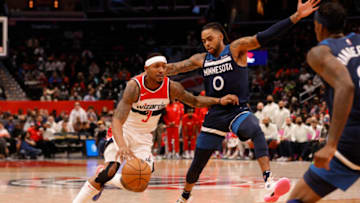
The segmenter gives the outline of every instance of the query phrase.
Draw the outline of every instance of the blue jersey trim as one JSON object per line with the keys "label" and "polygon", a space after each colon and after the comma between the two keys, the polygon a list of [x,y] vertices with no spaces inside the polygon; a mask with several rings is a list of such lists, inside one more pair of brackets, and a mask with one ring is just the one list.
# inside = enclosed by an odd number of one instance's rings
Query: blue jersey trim
{"label": "blue jersey trim", "polygon": [[231,128],[231,129],[233,133],[237,133],[238,130],[241,124],[250,114],[250,112],[246,112],[244,113],[243,113],[237,117],[235,121],[232,123]]}

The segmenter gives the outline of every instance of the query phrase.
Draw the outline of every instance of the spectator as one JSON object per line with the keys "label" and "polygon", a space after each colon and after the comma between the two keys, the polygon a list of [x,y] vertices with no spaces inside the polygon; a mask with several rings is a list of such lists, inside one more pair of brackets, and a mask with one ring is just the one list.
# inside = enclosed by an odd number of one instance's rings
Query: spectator
{"label": "spectator", "polygon": [[303,87],[304,91],[309,92],[309,93],[314,91],[315,89],[315,87],[312,80],[307,80],[307,82]]}
{"label": "spectator", "polygon": [[270,118],[269,117],[265,117],[260,125],[261,129],[263,132],[266,140],[269,146],[270,158],[271,159],[274,157],[276,148],[276,145],[278,137],[278,131],[276,125],[270,122]]}
{"label": "spectator", "polygon": [[95,91],[93,88],[91,88],[88,93],[86,96],[85,94],[84,101],[96,101],[97,100],[95,96],[94,97]]}
{"label": "spectator", "polygon": [[70,96],[69,99],[69,100],[78,101],[82,100],[82,98],[79,94],[78,91],[72,91]]}
{"label": "spectator", "polygon": [[263,110],[264,106],[262,102],[258,102],[257,106],[257,110],[255,114],[255,116],[259,119],[257,120],[262,121],[264,118]]}
{"label": "spectator", "polygon": [[69,121],[72,127],[78,121],[82,123],[88,121],[86,111],[82,108],[79,102],[75,102],[74,109],[72,109],[72,110],[69,117]]}
{"label": "spectator", "polygon": [[276,160],[282,161],[286,161],[285,160],[289,161],[292,160],[293,154],[293,149],[292,140],[294,137],[294,131],[293,133],[294,125],[290,117],[289,117],[287,118],[286,118],[285,122],[282,128],[283,129],[282,133],[279,134],[279,144],[278,151],[280,158]]}
{"label": "spectator", "polygon": [[278,130],[281,131],[283,126],[284,126],[286,118],[289,118],[290,116],[290,112],[285,106],[285,105],[284,101],[279,101],[278,107],[279,105],[279,110],[277,111],[275,116],[274,118],[274,122],[277,126]]}
{"label": "spectator", "polygon": [[270,118],[270,122],[274,122],[276,113],[279,109],[278,105],[275,103],[272,95],[268,95],[267,98],[267,103],[264,107],[263,112],[264,117],[266,118],[266,117]]}
{"label": "spectator", "polygon": [[310,143],[311,139],[312,138],[309,139],[308,135],[313,135],[314,133],[315,132],[311,128],[307,126],[302,123],[302,119],[300,116],[296,118],[296,124],[293,129],[293,133],[294,137],[293,140],[295,143],[295,154],[296,152],[298,156],[297,159],[302,160],[304,160],[305,157],[304,156],[306,152],[307,145]]}
{"label": "spectator", "polygon": [[97,115],[95,111],[93,106],[89,106],[88,110],[87,111],[87,116],[88,120],[94,122],[94,124],[97,120]]}
{"label": "spectator", "polygon": [[98,124],[98,128],[95,129],[95,136],[96,144],[99,154],[100,157],[102,157],[105,149],[106,137],[107,133],[107,129],[103,122],[104,121],[98,121],[97,126]]}
{"label": "spectator", "polygon": [[304,83],[311,78],[311,74],[307,72],[306,71],[303,67],[301,70],[301,73],[299,77],[299,81],[302,83]]}
{"label": "spectator", "polygon": [[19,151],[19,153],[25,157],[28,156],[32,159],[36,159],[41,153],[41,150],[36,148],[35,149],[36,143],[30,138],[30,134],[29,132],[25,133],[25,131],[19,138],[17,143],[17,147]]}
{"label": "spectator", "polygon": [[0,159],[3,159],[8,156],[9,152],[8,148],[7,147],[7,143],[6,139],[10,139],[10,135],[8,131],[5,129],[2,123],[0,123]]}

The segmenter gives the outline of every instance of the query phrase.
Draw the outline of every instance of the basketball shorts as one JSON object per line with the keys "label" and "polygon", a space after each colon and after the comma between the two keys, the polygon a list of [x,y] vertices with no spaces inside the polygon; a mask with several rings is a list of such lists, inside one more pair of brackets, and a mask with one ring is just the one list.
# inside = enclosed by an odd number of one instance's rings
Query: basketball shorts
{"label": "basketball shorts", "polygon": [[[304,178],[305,182],[312,188],[312,190],[322,197],[326,195],[330,192],[332,187],[335,187],[345,191],[352,185],[357,181],[360,176],[360,171],[356,171],[349,168],[342,163],[336,158],[333,158],[330,163],[330,171],[322,168],[318,168],[312,164],[307,172],[305,173]],[[327,188],[331,188],[328,191]]]}
{"label": "basketball shorts", "polygon": [[[130,130],[124,129],[123,132],[123,136],[125,141],[127,145],[136,157],[145,161],[150,166],[152,170],[154,170],[153,165],[154,167],[154,159],[151,150],[153,144],[152,139],[153,139],[152,134],[140,134]],[[120,158],[120,157],[116,159],[116,154],[119,148],[116,143],[112,140],[114,138],[111,138],[108,142],[105,149],[104,154],[105,163],[106,162],[117,162],[121,163]]]}

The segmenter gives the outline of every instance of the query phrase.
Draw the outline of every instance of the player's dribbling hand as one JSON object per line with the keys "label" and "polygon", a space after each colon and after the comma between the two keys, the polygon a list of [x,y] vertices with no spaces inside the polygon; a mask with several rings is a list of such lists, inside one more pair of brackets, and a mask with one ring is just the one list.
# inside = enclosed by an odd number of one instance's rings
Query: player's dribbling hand
{"label": "player's dribbling hand", "polygon": [[314,165],[319,168],[324,168],[328,170],[330,170],[329,164],[334,155],[336,151],[336,148],[332,147],[328,145],[325,145],[324,147],[317,152],[315,153],[314,160]]}
{"label": "player's dribbling hand", "polygon": [[126,146],[119,147],[119,151],[118,149],[116,156],[116,159],[120,158],[121,162],[123,162],[125,160],[130,160],[134,158],[135,158],[135,157],[132,151]]}
{"label": "player's dribbling hand", "polygon": [[304,3],[302,3],[302,0],[298,0],[298,4],[297,9],[298,16],[300,19],[308,16],[318,9],[318,7],[316,7],[320,2],[322,0],[309,0]]}
{"label": "player's dribbling hand", "polygon": [[223,106],[230,104],[235,105],[239,105],[239,100],[237,96],[235,95],[229,94],[221,98],[220,99],[219,103],[222,105],[225,105]]}

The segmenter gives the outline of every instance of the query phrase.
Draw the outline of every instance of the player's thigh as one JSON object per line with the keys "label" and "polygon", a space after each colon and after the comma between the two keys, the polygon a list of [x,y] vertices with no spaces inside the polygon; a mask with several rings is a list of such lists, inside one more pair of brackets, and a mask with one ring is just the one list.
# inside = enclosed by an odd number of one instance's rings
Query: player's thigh
{"label": "player's thigh", "polygon": [[253,113],[249,112],[246,112],[239,114],[231,123],[230,129],[238,136],[241,141],[245,141],[254,137],[258,135],[261,131],[260,124],[259,126],[259,121]]}
{"label": "player's thigh", "polygon": [[217,135],[205,132],[201,132],[196,141],[196,148],[210,150],[220,150],[224,139],[224,137]]}
{"label": "player's thigh", "polygon": [[152,145],[137,145],[137,146],[132,148],[133,154],[138,158],[146,162],[150,167],[153,173],[154,171],[154,159],[151,150]]}
{"label": "player's thigh", "polygon": [[115,143],[113,142],[108,144],[107,144],[104,151],[104,157],[105,163],[114,162],[116,162],[121,163],[120,158],[121,157],[116,157],[116,156],[118,149]]}

